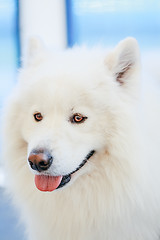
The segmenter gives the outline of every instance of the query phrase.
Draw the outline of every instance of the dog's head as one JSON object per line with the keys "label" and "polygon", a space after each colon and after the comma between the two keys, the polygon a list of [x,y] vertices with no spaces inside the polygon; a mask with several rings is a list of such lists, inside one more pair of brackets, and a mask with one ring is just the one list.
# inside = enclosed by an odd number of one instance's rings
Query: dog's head
{"label": "dog's head", "polygon": [[131,101],[135,93],[137,82],[136,78],[139,54],[136,40],[129,38],[119,43],[119,44],[114,50],[107,55],[98,50],[89,50],[78,48],[67,50],[63,53],[52,55],[44,50],[40,50],[40,44],[34,44],[34,50],[38,45],[38,49],[32,55],[32,60],[28,62],[28,65],[21,71],[19,84],[17,88],[18,96],[19,115],[18,126],[21,136],[28,146],[28,153],[27,160],[29,167],[35,176],[35,182],[38,189],[42,191],[49,191],[66,186],[80,176],[89,172],[94,166],[94,161],[99,161],[98,156],[99,153],[106,150],[109,152],[113,145],[112,140],[118,131],[122,131],[121,127],[122,123],[128,125],[123,121],[127,120],[128,105],[127,101]]}

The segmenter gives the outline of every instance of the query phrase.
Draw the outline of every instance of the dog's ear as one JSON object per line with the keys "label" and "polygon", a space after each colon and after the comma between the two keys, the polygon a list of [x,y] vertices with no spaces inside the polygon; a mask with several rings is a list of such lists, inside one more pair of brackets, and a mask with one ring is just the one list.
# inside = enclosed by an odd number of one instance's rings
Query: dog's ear
{"label": "dog's ear", "polygon": [[130,37],[120,42],[114,50],[114,51],[110,53],[105,61],[109,69],[116,80],[121,85],[126,85],[130,84],[131,80],[134,77],[135,80],[135,74],[139,73],[139,65],[140,67],[139,61],[140,63],[139,50],[138,44],[136,40],[136,39]]}
{"label": "dog's ear", "polygon": [[42,41],[42,40],[37,37],[31,37],[28,41],[26,52],[26,56],[25,56],[23,64],[27,66],[38,64],[43,58],[44,57],[46,52],[44,44]]}

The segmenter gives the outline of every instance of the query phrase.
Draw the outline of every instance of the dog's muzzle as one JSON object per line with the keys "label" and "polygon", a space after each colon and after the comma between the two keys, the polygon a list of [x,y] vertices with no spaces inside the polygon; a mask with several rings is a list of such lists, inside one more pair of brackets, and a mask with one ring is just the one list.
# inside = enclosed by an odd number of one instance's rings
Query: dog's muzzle
{"label": "dog's muzzle", "polygon": [[62,176],[57,176],[46,175],[45,171],[47,171],[50,167],[53,161],[53,157],[51,155],[48,150],[44,149],[36,149],[32,151],[29,156],[28,159],[29,164],[32,169],[42,174],[40,175],[36,175],[35,178],[36,179],[35,182],[38,189],[42,191],[53,191],[54,189],[58,189],[63,187],[64,186],[69,182],[70,182],[72,175],[73,174],[81,169],[94,154],[95,152],[95,150],[90,151],[85,158],[75,170],[66,175]]}

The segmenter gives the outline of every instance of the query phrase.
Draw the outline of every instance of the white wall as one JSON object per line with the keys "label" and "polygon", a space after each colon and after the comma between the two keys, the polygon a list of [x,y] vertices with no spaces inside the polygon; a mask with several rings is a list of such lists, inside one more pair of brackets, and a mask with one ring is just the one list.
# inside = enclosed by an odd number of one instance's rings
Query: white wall
{"label": "white wall", "polygon": [[66,19],[65,8],[65,0],[19,0],[20,8],[20,35],[22,55],[23,56],[25,52],[25,47],[27,42],[30,37],[36,36],[40,37],[45,44],[46,45],[50,47],[62,49],[66,47],[67,43]]}

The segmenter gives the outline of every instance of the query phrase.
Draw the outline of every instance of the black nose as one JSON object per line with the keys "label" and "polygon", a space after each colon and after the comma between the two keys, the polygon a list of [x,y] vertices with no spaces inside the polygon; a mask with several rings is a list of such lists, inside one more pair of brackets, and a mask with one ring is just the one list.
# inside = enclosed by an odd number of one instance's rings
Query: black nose
{"label": "black nose", "polygon": [[51,165],[53,161],[53,158],[50,153],[46,150],[45,150],[39,149],[41,150],[33,150],[30,154],[28,158],[29,163],[32,169],[40,172],[48,170]]}

